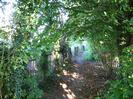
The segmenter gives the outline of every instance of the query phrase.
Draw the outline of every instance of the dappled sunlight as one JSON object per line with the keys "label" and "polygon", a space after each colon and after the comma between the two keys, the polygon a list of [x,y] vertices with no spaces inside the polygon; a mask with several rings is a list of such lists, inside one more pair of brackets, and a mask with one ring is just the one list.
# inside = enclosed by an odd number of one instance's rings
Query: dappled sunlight
{"label": "dappled sunlight", "polygon": [[65,75],[69,75],[67,71],[65,70],[63,70],[63,74]]}
{"label": "dappled sunlight", "polygon": [[81,76],[79,73],[73,72],[71,73],[65,70],[63,70],[63,75],[67,76],[71,76],[72,78],[79,79],[80,80],[84,78],[82,77]]}
{"label": "dappled sunlight", "polygon": [[102,70],[101,64],[98,62],[87,62],[82,65],[78,64],[72,64],[73,68],[72,66],[73,70],[72,71],[68,69],[63,69],[62,72],[58,73],[57,76],[59,79],[57,80],[55,86],[54,83],[52,87],[51,85],[50,88],[52,88],[51,92],[48,92],[43,96],[47,97],[43,99],[94,99],[94,98],[98,91],[103,89],[106,81],[103,76],[105,75],[103,71]]}
{"label": "dappled sunlight", "polygon": [[[61,85],[63,89],[66,94],[67,98],[70,99],[76,99],[76,95],[71,91],[72,90],[68,88],[67,84],[63,83],[60,83],[60,87]],[[64,97],[65,97],[64,93],[63,96]]]}
{"label": "dappled sunlight", "polygon": [[122,99],[124,98],[129,99],[133,99],[133,76],[132,72],[133,68],[133,9],[133,0],[0,0],[0,99],[71,99],[116,99],[114,98]]}
{"label": "dappled sunlight", "polygon": [[73,74],[72,72],[72,77],[74,78],[78,78],[79,76],[79,74],[74,72]]}

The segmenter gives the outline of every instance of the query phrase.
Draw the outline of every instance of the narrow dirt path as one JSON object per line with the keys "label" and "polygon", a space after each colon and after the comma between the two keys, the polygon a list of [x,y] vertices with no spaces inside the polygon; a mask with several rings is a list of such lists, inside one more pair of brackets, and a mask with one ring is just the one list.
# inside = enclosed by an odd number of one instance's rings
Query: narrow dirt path
{"label": "narrow dirt path", "polygon": [[103,90],[106,82],[105,77],[105,73],[101,67],[99,63],[93,62],[88,62],[81,65],[77,64],[74,64],[72,71],[63,70],[62,74],[58,75],[61,79],[57,81],[55,85],[53,85],[50,92],[46,92],[44,95],[45,98],[43,99],[94,99],[94,98],[99,91]]}

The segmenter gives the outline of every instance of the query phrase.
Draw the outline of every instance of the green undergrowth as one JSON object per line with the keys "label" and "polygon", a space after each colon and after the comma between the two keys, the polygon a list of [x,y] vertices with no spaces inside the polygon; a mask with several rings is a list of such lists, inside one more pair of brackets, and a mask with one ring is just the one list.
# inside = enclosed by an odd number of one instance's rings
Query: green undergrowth
{"label": "green undergrowth", "polygon": [[121,56],[120,57],[121,61],[120,65],[121,65],[118,70],[117,73],[117,79],[112,81],[109,81],[107,87],[107,89],[102,93],[101,97],[97,97],[96,99],[133,99],[133,46],[132,46],[125,48],[123,51]]}

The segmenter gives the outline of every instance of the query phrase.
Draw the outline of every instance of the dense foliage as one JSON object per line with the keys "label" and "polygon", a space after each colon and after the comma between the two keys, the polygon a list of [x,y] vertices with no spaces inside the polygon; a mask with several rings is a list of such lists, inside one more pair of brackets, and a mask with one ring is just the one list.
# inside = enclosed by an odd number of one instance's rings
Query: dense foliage
{"label": "dense foliage", "polygon": [[[102,60],[106,68],[112,69],[112,62],[115,56],[120,58],[120,67],[116,73],[118,75],[117,80],[111,82],[110,86],[107,92],[104,96],[104,98],[113,99],[129,99],[133,97],[132,92],[133,94],[133,75],[132,71],[133,59],[133,23],[133,0],[18,0],[15,6],[15,10],[13,15],[12,24],[9,28],[12,30],[7,32],[3,29],[0,30],[0,37],[7,42],[10,36],[11,41],[8,43],[0,43],[0,97],[3,97],[3,99],[40,99],[43,95],[42,89],[38,89],[39,77],[45,77],[50,72],[48,68],[48,56],[54,51],[56,51],[55,45],[59,45],[62,47],[63,42],[68,49],[66,41],[72,37],[80,39],[84,37],[88,39],[93,50],[92,54],[95,60]],[[42,74],[37,74],[34,76],[27,71],[27,65],[30,59],[39,59],[40,64],[39,65],[43,72]],[[109,57],[105,57],[105,53],[109,53]],[[66,42],[61,40],[65,38]]]}
{"label": "dense foliage", "polygon": [[106,95],[104,92],[104,97],[102,98],[115,99],[129,99],[133,97],[133,93],[132,95],[133,89],[133,66],[132,68],[133,62],[133,47],[131,46],[132,47],[125,48],[122,53],[124,53],[120,56],[121,58],[121,60],[122,64],[121,62],[122,68],[121,66],[117,72],[118,79],[114,81],[109,82],[109,86],[110,85],[108,90],[106,91]]}

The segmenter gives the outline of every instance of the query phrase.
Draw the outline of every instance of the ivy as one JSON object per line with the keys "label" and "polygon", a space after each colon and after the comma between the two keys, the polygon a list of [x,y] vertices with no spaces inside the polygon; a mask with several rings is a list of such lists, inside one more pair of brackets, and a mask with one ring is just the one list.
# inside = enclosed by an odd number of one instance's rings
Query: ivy
{"label": "ivy", "polygon": [[[77,39],[86,38],[91,44],[93,51],[92,53],[98,58],[95,59],[102,58],[99,56],[103,53],[107,52],[111,53],[111,58],[118,56],[120,59],[120,65],[122,66],[117,73],[120,80],[112,81],[108,90],[104,97],[110,99],[127,99],[132,98],[132,74],[132,52],[133,22],[133,11],[132,0],[18,0],[14,7],[15,9],[11,26],[9,26],[11,33],[7,32],[0,28],[0,36],[3,40],[0,44],[0,88],[3,94],[0,97],[3,97],[5,99],[19,99],[23,98],[32,99],[40,99],[43,93],[38,87],[37,77],[29,74],[26,68],[30,58],[40,60],[40,65],[48,65],[48,55],[53,51],[56,44],[59,41],[65,36],[69,41],[72,37]],[[45,75],[50,72],[48,67],[42,67]],[[6,42],[9,35],[11,38],[11,43]],[[1,0],[0,3],[4,6]],[[64,17],[68,17],[65,20]]]}

